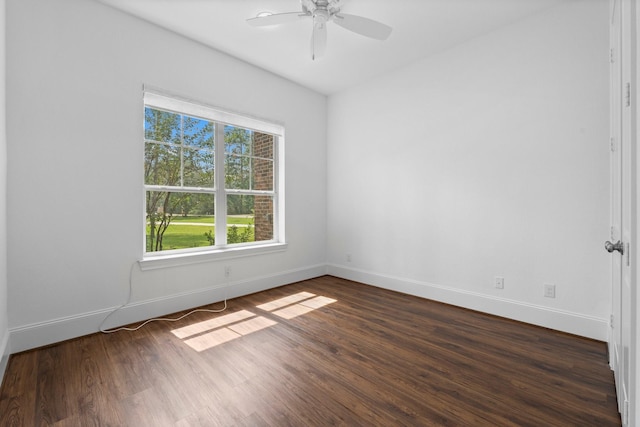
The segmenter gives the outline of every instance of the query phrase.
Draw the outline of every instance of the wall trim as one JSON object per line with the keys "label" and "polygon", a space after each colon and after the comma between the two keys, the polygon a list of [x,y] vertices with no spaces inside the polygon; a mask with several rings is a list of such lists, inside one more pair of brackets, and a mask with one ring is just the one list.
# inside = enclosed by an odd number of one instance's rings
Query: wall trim
{"label": "wall trim", "polygon": [[10,334],[9,330],[5,330],[2,338],[2,342],[0,344],[0,386],[2,385],[4,377],[8,363],[9,357],[11,353],[9,343]]}
{"label": "wall trim", "polygon": [[258,276],[244,280],[232,281],[227,284],[214,286],[164,297],[132,302],[121,308],[113,307],[50,320],[17,327],[9,329],[10,345],[11,350],[16,353],[98,332],[102,322],[109,317],[103,328],[108,329],[205,305],[222,301],[226,298],[230,299],[304,280],[326,275],[326,264],[320,264],[286,271],[275,274]]}
{"label": "wall trim", "polygon": [[609,326],[607,319],[582,314],[479,293],[426,282],[341,266],[336,264],[328,264],[326,273],[337,277],[420,297],[519,321],[576,335],[600,341],[607,342]]}

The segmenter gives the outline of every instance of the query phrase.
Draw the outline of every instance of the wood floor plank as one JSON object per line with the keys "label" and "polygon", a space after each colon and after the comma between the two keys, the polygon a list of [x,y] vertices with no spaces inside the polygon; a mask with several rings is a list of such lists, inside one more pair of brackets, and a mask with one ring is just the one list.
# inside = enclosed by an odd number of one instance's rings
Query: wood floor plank
{"label": "wood floor plank", "polygon": [[64,370],[59,369],[61,355],[60,346],[53,346],[42,350],[38,355],[37,378],[38,378],[36,402],[36,418],[46,420],[46,424],[53,424],[58,421],[68,417],[67,400],[65,389],[65,383]]}
{"label": "wood floor plank", "polygon": [[18,358],[10,357],[3,380],[2,388],[0,390],[0,425],[13,427],[24,426],[35,424],[37,387],[37,363],[38,355],[34,352],[29,352]]}
{"label": "wood floor plank", "polygon": [[[174,323],[154,322],[137,331],[93,335],[11,356],[0,393],[0,425],[5,426],[303,426],[421,426],[462,425],[485,426],[619,426],[614,384],[603,343],[328,276],[324,276],[231,300],[223,314],[198,313]],[[213,342],[208,335],[225,334],[224,342]],[[192,338],[204,343],[196,350],[188,344]]]}

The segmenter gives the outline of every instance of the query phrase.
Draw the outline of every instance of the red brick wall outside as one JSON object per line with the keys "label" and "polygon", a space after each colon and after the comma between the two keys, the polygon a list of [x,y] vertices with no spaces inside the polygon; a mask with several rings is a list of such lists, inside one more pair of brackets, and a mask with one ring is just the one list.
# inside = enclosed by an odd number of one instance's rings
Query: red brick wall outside
{"label": "red brick wall outside", "polygon": [[[252,144],[253,146],[253,189],[258,190],[273,190],[274,174],[274,139],[273,135],[254,132]],[[255,241],[263,241],[273,239],[273,199],[269,196],[255,196],[254,203],[254,209]]]}

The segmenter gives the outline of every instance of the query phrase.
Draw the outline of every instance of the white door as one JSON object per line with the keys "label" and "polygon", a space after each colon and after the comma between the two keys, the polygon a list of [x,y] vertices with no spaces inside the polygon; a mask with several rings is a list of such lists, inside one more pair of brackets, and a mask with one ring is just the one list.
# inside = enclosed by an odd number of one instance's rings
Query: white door
{"label": "white door", "polygon": [[635,10],[632,10],[632,0],[612,0],[610,9],[611,25],[611,217],[612,223],[610,241],[606,242],[606,248],[612,255],[612,326],[610,342],[610,363],[615,375],[618,405],[623,425],[634,425],[632,412],[629,403],[635,396],[631,380],[635,374],[635,360],[632,348],[632,334],[636,334],[633,322],[635,318],[635,290],[632,285],[632,266],[630,254],[630,244],[632,240],[632,222],[634,218],[635,186],[632,180],[633,159],[635,144],[635,100],[631,92],[636,80],[632,74],[635,68],[633,64],[636,58],[632,27],[635,23]]}
{"label": "white door", "polygon": [[[610,151],[611,223],[611,239],[608,243],[621,241],[621,158],[620,143],[621,137],[622,81],[620,56],[621,34],[621,9],[619,0],[611,0],[610,5],[610,98],[611,120]],[[611,336],[609,342],[610,365],[614,373],[615,378],[617,397],[623,396],[621,373],[621,301],[621,258],[614,253],[612,257],[612,313],[610,325]],[[618,409],[622,413],[622,402],[618,399]]]}

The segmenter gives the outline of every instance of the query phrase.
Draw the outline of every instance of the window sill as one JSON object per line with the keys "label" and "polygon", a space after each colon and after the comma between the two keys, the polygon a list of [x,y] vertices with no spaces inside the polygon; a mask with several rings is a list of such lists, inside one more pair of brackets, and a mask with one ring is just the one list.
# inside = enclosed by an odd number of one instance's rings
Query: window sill
{"label": "window sill", "polygon": [[182,266],[199,263],[230,259],[249,256],[253,256],[283,251],[287,249],[288,243],[274,243],[257,246],[244,246],[191,253],[150,256],[144,258],[138,261],[141,270],[148,270]]}

